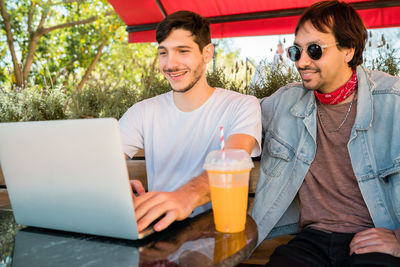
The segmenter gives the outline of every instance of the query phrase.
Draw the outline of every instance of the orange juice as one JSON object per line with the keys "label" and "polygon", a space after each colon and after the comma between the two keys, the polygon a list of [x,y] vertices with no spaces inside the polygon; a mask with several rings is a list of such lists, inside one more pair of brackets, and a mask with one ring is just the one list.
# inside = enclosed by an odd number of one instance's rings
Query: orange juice
{"label": "orange juice", "polygon": [[243,231],[245,227],[248,193],[248,187],[249,169],[236,171],[220,171],[208,170],[208,174],[210,183],[210,190],[216,230],[221,232],[232,233]]}
{"label": "orange juice", "polygon": [[247,205],[248,193],[248,186],[236,186],[232,185],[234,186],[227,187],[210,186],[211,197],[215,223],[217,231],[233,233],[243,231],[245,226]]}
{"label": "orange juice", "polygon": [[211,151],[207,156],[203,167],[207,172],[209,180],[211,199],[214,217],[215,227],[217,231],[225,233],[237,233],[245,230],[248,193],[249,176],[251,168],[254,167],[250,156],[246,151],[237,149],[229,149],[225,151],[221,150]]}

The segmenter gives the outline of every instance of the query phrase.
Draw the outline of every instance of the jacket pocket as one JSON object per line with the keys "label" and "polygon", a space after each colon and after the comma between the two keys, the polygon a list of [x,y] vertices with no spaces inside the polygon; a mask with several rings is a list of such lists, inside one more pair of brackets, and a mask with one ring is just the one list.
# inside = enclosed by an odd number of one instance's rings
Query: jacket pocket
{"label": "jacket pocket", "polygon": [[384,189],[385,194],[384,198],[388,201],[393,209],[394,212],[398,222],[400,222],[400,167],[397,163],[397,166],[392,167],[388,169],[382,170],[378,172],[378,176],[380,181],[383,182],[382,186]]}
{"label": "jacket pocket", "polygon": [[295,154],[293,148],[277,139],[273,137],[264,142],[264,147],[261,164],[261,167],[263,171],[267,176],[276,177],[280,176],[283,169],[287,162],[291,161]]}

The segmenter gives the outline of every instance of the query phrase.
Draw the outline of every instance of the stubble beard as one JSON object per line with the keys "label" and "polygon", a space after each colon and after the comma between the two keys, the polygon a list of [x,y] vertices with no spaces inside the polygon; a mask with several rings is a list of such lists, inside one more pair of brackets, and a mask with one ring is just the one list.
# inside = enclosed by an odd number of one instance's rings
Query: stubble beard
{"label": "stubble beard", "polygon": [[[322,86],[321,84],[317,84],[316,86],[310,86],[306,85],[306,80],[305,82],[302,78],[302,84],[305,89],[313,91],[320,91],[320,90]],[[321,73],[320,69],[316,69],[316,70],[319,75],[321,80]],[[302,70],[306,70],[309,68],[301,68],[303,69],[298,69],[298,71]]]}
{"label": "stubble beard", "polygon": [[180,93],[185,93],[192,89],[198,82],[201,78],[203,74],[202,67],[200,63],[200,66],[197,68],[195,70],[193,74],[193,79],[189,84],[188,86],[182,89],[174,89],[171,85],[173,92]]}

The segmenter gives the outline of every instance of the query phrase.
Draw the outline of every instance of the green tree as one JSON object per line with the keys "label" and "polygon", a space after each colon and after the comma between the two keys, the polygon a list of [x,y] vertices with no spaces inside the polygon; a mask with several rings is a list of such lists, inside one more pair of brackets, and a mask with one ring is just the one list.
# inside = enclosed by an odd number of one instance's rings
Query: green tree
{"label": "green tree", "polygon": [[131,87],[135,86],[138,91],[138,94],[142,94],[145,89],[150,87],[153,79],[162,79],[162,76],[158,68],[157,45],[154,43],[140,43],[128,44],[124,37],[126,36],[125,28],[120,27],[117,32],[119,38],[115,38],[109,48],[107,53],[104,53],[103,60],[96,65],[96,69],[93,73],[92,78],[103,81],[113,87],[127,86]]}
{"label": "green tree", "polygon": [[46,77],[50,83],[62,77],[67,81],[71,74],[81,79],[77,86],[81,89],[99,60],[102,52],[105,48],[108,40],[122,24],[112,8],[105,0],[84,1],[76,0],[53,1],[35,0],[26,1],[22,0],[0,0],[2,34],[0,36],[1,41],[7,41],[8,51],[5,56],[0,46],[1,58],[4,76],[4,70],[7,66],[7,61],[11,59],[12,66],[8,66],[11,71],[11,81],[20,88],[29,80],[38,83],[41,77]]}

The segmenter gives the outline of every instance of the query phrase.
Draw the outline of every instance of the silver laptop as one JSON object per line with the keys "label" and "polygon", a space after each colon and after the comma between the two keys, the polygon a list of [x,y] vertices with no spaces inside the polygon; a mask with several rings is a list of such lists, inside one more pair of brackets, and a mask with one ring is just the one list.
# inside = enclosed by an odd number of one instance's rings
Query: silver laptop
{"label": "silver laptop", "polygon": [[116,119],[84,119],[78,120],[43,121],[35,122],[0,123],[0,162],[2,167],[11,204],[16,222],[20,224],[45,228],[134,240],[139,238],[136,222],[130,184],[124,155],[122,148],[118,123]]}

